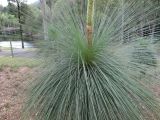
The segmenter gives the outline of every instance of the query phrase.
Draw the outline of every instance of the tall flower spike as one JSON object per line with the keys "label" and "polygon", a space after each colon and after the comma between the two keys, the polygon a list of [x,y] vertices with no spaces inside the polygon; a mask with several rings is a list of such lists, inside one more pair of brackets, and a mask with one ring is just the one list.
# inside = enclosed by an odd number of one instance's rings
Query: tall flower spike
{"label": "tall flower spike", "polygon": [[88,46],[91,47],[92,46],[93,34],[93,23],[94,19],[93,21],[94,11],[94,4],[95,0],[88,0],[87,13],[87,27],[86,25],[87,32],[87,36]]}

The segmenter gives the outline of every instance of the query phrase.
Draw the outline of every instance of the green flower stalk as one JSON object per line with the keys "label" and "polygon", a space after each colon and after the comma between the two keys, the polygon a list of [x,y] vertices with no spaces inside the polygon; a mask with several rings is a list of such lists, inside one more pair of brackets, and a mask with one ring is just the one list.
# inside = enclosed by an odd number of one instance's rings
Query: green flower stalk
{"label": "green flower stalk", "polygon": [[92,41],[93,37],[93,28],[94,24],[93,26],[94,19],[93,21],[94,17],[93,19],[94,15],[94,6],[95,0],[88,0],[87,13],[87,27],[86,25],[87,32],[87,36],[88,46],[91,47],[92,46],[92,42],[93,40]]}

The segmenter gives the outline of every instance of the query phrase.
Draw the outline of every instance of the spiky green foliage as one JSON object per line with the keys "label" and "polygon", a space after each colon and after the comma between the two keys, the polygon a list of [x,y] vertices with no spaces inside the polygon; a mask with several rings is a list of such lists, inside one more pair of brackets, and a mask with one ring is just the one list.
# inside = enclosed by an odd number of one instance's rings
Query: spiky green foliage
{"label": "spiky green foliage", "polygon": [[132,54],[133,54],[133,59],[135,63],[138,63],[142,65],[156,66],[157,63],[156,58],[154,54],[154,51],[149,47],[152,46],[148,43],[151,41],[146,40],[143,38],[144,39],[139,39],[138,43],[136,43],[138,44],[134,46],[134,50],[135,49]]}
{"label": "spiky green foliage", "polygon": [[[155,119],[159,120],[160,118],[159,114],[160,110],[160,106],[152,93],[147,89],[142,80],[140,83],[138,76],[136,75],[137,70],[141,69],[141,62],[134,62],[132,51],[129,46],[133,49],[136,42],[137,44],[139,35],[136,31],[140,29],[143,30],[143,26],[148,25],[156,20],[147,21],[146,19],[157,11],[160,7],[153,6],[144,8],[142,13],[141,4],[134,1],[130,1],[120,6],[114,7],[107,6],[106,11],[100,14],[95,13],[94,24],[94,34],[92,47],[88,47],[86,35],[86,14],[80,16],[77,7],[76,2],[72,3],[67,3],[62,0],[61,4],[57,5],[55,9],[57,8],[58,12],[53,15],[54,19],[49,33],[50,37],[50,40],[46,41],[47,45],[45,45],[46,59],[47,59],[44,71],[42,73],[31,89],[30,97],[26,106],[25,111],[30,118],[31,116],[36,120],[144,120],[147,112],[154,115]],[[150,57],[150,55],[146,54],[145,58]],[[126,51],[122,50],[124,48],[128,48]],[[147,39],[152,39],[152,36]],[[122,58],[125,54],[124,60]]]}

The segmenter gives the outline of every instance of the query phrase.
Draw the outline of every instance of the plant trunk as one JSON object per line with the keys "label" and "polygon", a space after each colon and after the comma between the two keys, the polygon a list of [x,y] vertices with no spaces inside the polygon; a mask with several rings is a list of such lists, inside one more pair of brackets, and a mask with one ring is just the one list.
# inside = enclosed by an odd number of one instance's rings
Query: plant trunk
{"label": "plant trunk", "polygon": [[88,0],[87,13],[87,27],[86,25],[87,32],[87,36],[88,46],[91,47],[92,46],[93,36],[93,23],[94,9],[94,4],[95,0]]}

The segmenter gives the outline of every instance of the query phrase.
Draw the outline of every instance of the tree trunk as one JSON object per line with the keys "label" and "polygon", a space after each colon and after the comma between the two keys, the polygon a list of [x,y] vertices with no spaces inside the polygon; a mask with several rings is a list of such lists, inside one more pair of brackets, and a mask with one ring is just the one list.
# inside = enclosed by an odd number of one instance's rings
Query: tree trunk
{"label": "tree trunk", "polygon": [[46,15],[46,1],[45,0],[41,0],[41,6],[43,19],[43,23],[44,35],[44,40],[47,40],[48,39],[47,35],[48,36],[47,28]]}
{"label": "tree trunk", "polygon": [[88,46],[91,47],[92,46],[93,36],[93,24],[94,10],[94,4],[95,0],[88,0],[87,13],[87,27],[86,25],[87,32],[87,36]]}
{"label": "tree trunk", "polygon": [[20,26],[19,24],[20,32],[20,36],[22,43],[22,47],[24,50],[24,46],[23,35],[23,31],[22,27],[21,18],[20,8],[20,4],[18,0],[16,0],[18,11],[18,16],[19,22]]}

